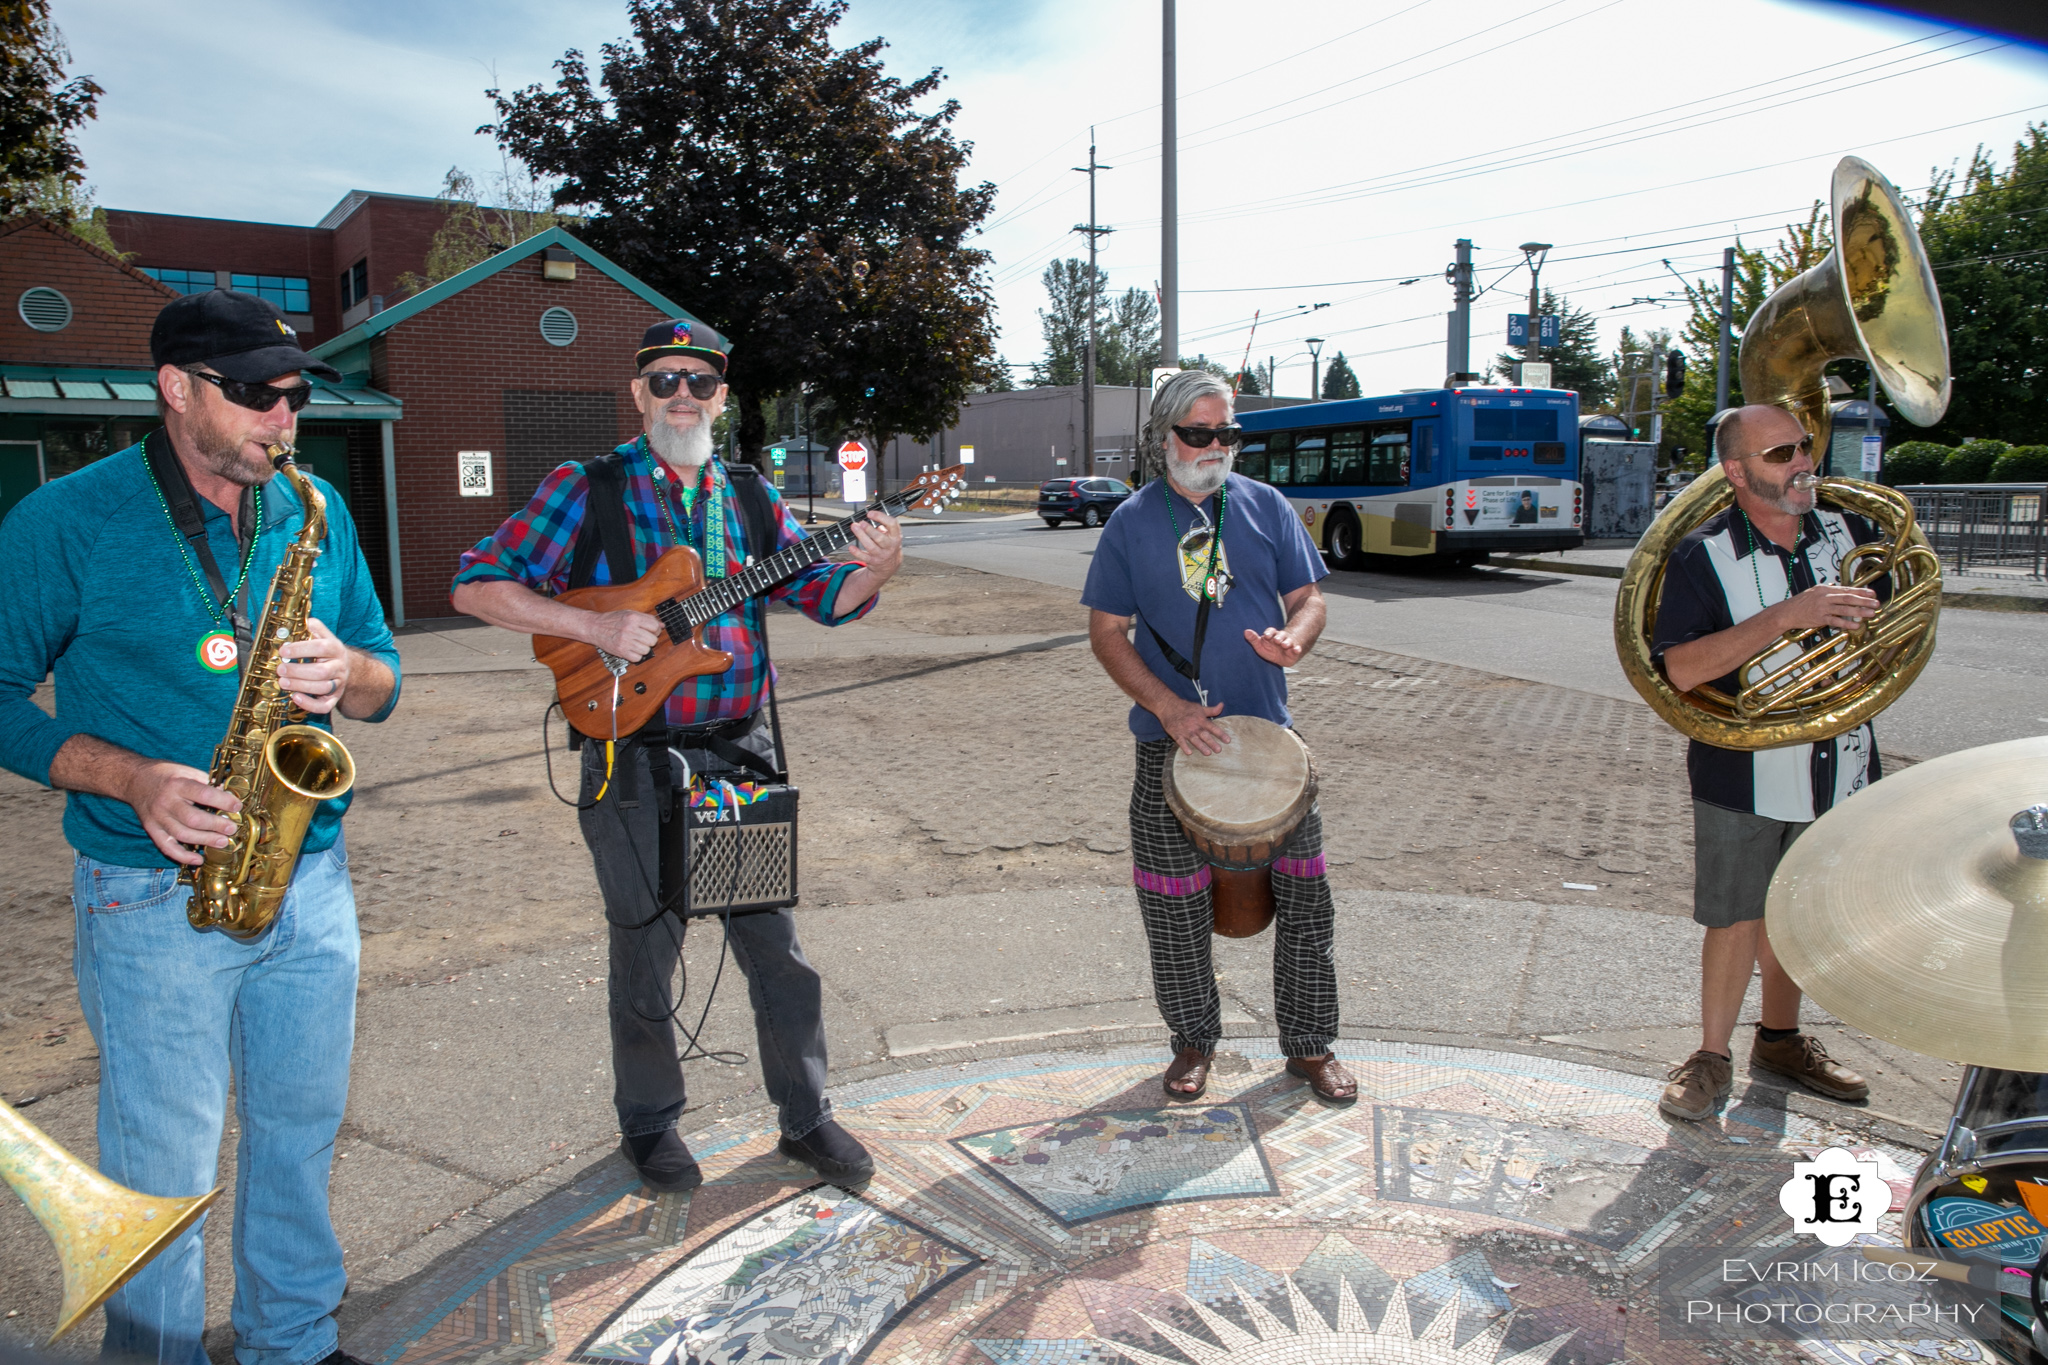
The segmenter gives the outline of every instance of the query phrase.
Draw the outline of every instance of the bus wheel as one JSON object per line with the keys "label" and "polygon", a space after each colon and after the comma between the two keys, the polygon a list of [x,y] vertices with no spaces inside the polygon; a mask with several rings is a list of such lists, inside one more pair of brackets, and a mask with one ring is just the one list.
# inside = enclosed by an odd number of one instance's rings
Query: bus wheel
{"label": "bus wheel", "polygon": [[1360,550],[1360,526],[1354,514],[1341,510],[1331,516],[1328,534],[1328,554],[1334,566],[1349,570],[1362,570],[1365,566],[1365,559]]}

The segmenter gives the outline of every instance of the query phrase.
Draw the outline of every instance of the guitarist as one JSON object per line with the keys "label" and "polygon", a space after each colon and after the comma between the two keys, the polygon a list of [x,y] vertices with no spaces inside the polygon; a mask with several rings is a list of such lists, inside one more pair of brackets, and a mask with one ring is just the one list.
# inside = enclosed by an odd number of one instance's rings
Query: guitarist
{"label": "guitarist", "polygon": [[[629,392],[642,417],[643,434],[601,459],[561,465],[543,480],[528,504],[462,556],[450,598],[456,610],[509,630],[577,639],[628,661],[647,655],[663,627],[655,616],[634,611],[588,612],[552,599],[571,587],[631,582],[672,546],[689,545],[702,556],[707,580],[717,580],[805,537],[776,492],[751,465],[727,466],[713,456],[711,426],[726,404],[727,341],[704,323],[681,317],[647,330]],[[748,780],[782,767],[765,708],[771,671],[758,598],[708,625],[703,643],[734,658],[727,673],[689,678],[671,694],[658,720],[607,755],[606,743],[584,742],[580,825],[593,858],[610,925],[609,1008],[617,1111],[623,1150],[648,1186],[661,1191],[689,1190],[702,1182],[699,1166],[674,1128],[686,1102],[667,989],[680,954],[683,920],[661,912],[660,851],[665,829],[681,839],[684,822],[670,819],[678,779],[672,749],[696,771]],[[873,1162],[861,1143],[835,1121],[825,1092],[827,1060],[819,975],[802,952],[790,907],[730,917],[729,944],[749,984],[766,1091],[779,1108],[782,1152],[836,1183],[859,1183],[873,1174]],[[877,510],[853,526],[852,563],[817,563],[768,594],[832,626],[865,615],[901,562],[901,531],[894,519]]]}

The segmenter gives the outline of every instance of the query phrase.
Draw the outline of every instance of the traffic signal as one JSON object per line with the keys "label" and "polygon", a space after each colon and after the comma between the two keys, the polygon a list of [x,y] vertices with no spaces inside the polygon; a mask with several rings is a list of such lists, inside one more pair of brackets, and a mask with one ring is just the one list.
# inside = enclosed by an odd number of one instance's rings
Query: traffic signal
{"label": "traffic signal", "polygon": [[1667,356],[1664,390],[1666,398],[1677,398],[1683,393],[1686,369],[1686,359],[1683,351],[1673,350]]}

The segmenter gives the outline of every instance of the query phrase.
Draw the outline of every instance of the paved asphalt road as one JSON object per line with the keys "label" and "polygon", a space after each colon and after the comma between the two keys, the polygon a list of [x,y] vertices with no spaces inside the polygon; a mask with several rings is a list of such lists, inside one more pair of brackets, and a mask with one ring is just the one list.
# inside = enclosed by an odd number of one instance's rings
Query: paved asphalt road
{"label": "paved asphalt road", "polygon": [[[1323,585],[1330,604],[1329,635],[1342,641],[1623,698],[1634,696],[1616,661],[1610,632],[1616,580],[1531,571],[1482,569],[1469,571],[1333,572]],[[1919,759],[2017,737],[2048,733],[2048,614],[1948,610],[1942,614],[1936,656],[1914,686],[1879,721],[1880,747]],[[1080,590],[1099,532],[1068,525],[1052,531],[1033,516],[909,525],[906,547],[912,554]]]}

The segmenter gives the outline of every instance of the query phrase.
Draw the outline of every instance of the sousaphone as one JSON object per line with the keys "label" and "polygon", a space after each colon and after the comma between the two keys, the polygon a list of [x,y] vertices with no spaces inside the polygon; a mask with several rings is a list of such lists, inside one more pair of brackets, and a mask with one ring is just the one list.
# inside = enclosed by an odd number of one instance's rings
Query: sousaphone
{"label": "sousaphone", "polygon": [[[1870,518],[1885,537],[1844,557],[1842,582],[1864,587],[1888,575],[1892,596],[1860,632],[1808,630],[1788,633],[1742,666],[1733,696],[1708,683],[1683,694],[1674,689],[1651,658],[1657,609],[1669,556],[1686,535],[1733,504],[1733,491],[1718,463],[1674,500],[1637,544],[1618,592],[1614,628],[1617,654],[1630,683],[1674,729],[1718,748],[1760,750],[1830,738],[1853,729],[1888,706],[1915,680],[1933,654],[1941,591],[1939,561],[1917,526],[1909,498],[1875,483],[1838,477],[1817,481],[1818,501]],[[1832,427],[1824,367],[1837,358],[1869,362],[1898,413],[1920,427],[1941,420],[1951,389],[1946,331],[1937,289],[1924,248],[1896,188],[1861,158],[1845,157],[1834,170],[1831,198],[1836,245],[1822,262],[1778,288],[1752,316],[1742,335],[1739,370],[1745,402],[1779,405],[1794,415],[1813,438],[1817,456],[1827,450]]]}

